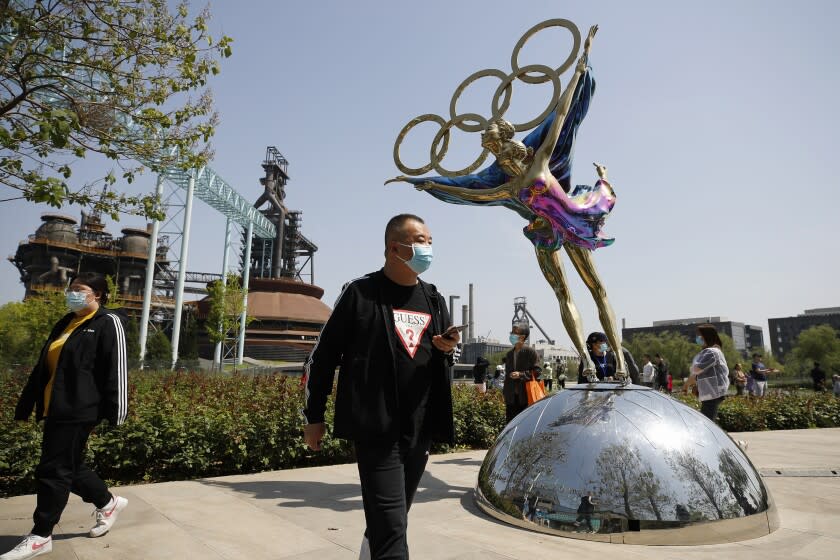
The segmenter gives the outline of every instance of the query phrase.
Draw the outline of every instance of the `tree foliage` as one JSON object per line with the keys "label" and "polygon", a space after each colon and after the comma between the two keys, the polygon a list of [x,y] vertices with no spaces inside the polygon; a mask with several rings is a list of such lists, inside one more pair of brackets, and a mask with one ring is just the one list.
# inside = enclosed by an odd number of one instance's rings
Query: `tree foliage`
{"label": "tree foliage", "polygon": [[825,324],[809,328],[799,334],[795,345],[786,358],[785,364],[788,369],[798,373],[802,373],[812,368],[814,362],[820,362],[821,368],[831,375],[835,373],[840,374],[840,338],[837,331],[829,325]]}
{"label": "tree foliage", "polygon": [[155,196],[135,196],[112,190],[94,197],[91,189],[98,181],[112,186],[118,179],[113,169],[95,182],[73,189],[69,183],[74,162],[94,151],[114,161],[123,179],[130,184],[143,165],[155,172],[174,165],[187,170],[206,164],[212,154],[208,143],[217,123],[210,92],[205,89],[194,99],[186,94],[204,89],[209,75],[219,73],[218,58],[231,56],[230,37],[215,40],[208,34],[208,9],[190,18],[187,3],[181,3],[171,12],[167,0],[0,0],[0,185],[18,191],[22,198],[59,207],[68,202],[88,206],[116,217],[121,210],[153,217],[161,217]]}
{"label": "tree foliage", "polygon": [[172,365],[172,348],[170,340],[162,330],[156,330],[148,335],[145,358],[145,365],[154,369],[169,369]]}
{"label": "tree foliage", "polygon": [[179,340],[179,362],[185,365],[191,365],[196,364],[199,357],[198,346],[198,322],[196,318],[194,308],[187,307],[182,317],[182,322]]}
{"label": "tree foliage", "polygon": [[67,312],[64,297],[60,292],[49,292],[31,297],[21,302],[11,302],[0,307],[0,364],[6,366],[19,365],[27,367],[32,366],[37,362],[41,349],[53,327]]}
{"label": "tree foliage", "polygon": [[652,358],[659,353],[665,360],[674,379],[678,379],[682,377],[687,377],[692,358],[699,352],[700,348],[697,344],[690,342],[683,336],[675,332],[666,332],[658,335],[650,333],[639,333],[623,341],[623,345],[630,351],[639,364],[643,364],[643,354],[649,354]]}
{"label": "tree foliage", "polygon": [[[639,333],[627,339],[623,343],[641,365],[643,362],[643,354],[649,354],[652,358],[658,353],[664,358],[674,379],[687,377],[692,359],[700,351],[701,346],[693,342],[688,341],[684,336],[674,332],[666,332],[658,335],[650,333]],[[741,363],[745,371],[749,370],[751,361],[737,350],[731,337],[723,333],[719,333],[722,343],[722,350],[728,366],[732,371],[736,363]],[[764,355],[763,361],[769,368],[782,369],[773,357],[766,354],[764,349],[751,349],[747,354],[751,356],[754,351]]]}
{"label": "tree foliage", "polygon": [[[130,369],[136,368],[139,364],[139,320],[126,313],[124,321],[126,342],[127,362]],[[125,300],[120,297],[118,284],[112,275],[105,275],[108,292],[108,302],[104,307],[117,310],[125,306]]]}
{"label": "tree foliage", "polygon": [[[237,338],[239,334],[241,315],[245,307],[245,296],[247,292],[241,285],[240,278],[233,274],[228,274],[226,285],[219,281],[214,281],[208,285],[208,296],[210,307],[205,327],[210,341],[216,343]],[[246,317],[246,325],[252,321],[254,317]]]}

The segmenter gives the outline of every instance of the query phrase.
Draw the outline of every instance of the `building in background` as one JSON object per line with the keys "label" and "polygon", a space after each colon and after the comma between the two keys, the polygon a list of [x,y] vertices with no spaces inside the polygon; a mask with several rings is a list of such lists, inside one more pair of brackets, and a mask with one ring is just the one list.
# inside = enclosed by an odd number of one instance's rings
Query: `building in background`
{"label": "building in background", "polygon": [[[121,304],[129,314],[138,315],[142,305],[150,238],[149,229],[122,228],[122,237],[115,238],[106,229],[101,217],[96,213],[81,213],[81,224],[75,219],[65,215],[48,213],[41,216],[42,223],[32,235],[20,242],[14,255],[7,258],[18,270],[25,289],[24,298],[46,292],[65,290],[73,278],[83,272],[95,272],[110,277],[116,284]],[[175,276],[169,266],[168,247],[164,241],[158,248],[156,259],[156,284],[167,292],[169,297],[155,303],[160,306],[174,306]],[[209,281],[208,277],[202,277],[199,281]]]}
{"label": "building in background", "polygon": [[541,358],[543,362],[550,362],[553,366],[558,363],[564,363],[568,370],[577,369],[580,358],[575,350],[562,347],[550,344],[542,340],[538,340],[533,346]]}
{"label": "building in background", "polygon": [[800,333],[810,328],[821,325],[828,325],[840,331],[840,307],[831,307],[806,310],[801,314],[796,316],[769,319],[769,335],[772,352],[778,359],[783,360],[786,353],[793,348]]}
{"label": "building in background", "polygon": [[477,357],[482,357],[489,358],[491,355],[502,352],[508,352],[512,347],[508,342],[503,343],[494,339],[481,339],[471,342],[467,342],[462,345],[462,350],[459,362],[465,364],[474,364]]}
{"label": "building in background", "polygon": [[691,318],[656,321],[649,327],[622,328],[622,339],[628,339],[637,334],[644,333],[658,335],[668,332],[673,332],[683,336],[691,342],[695,342],[696,332],[696,327],[701,324],[711,324],[721,333],[727,334],[733,340],[736,350],[746,356],[751,349],[764,347],[763,331],[761,327],[730,321],[723,317],[710,317]]}
{"label": "building in background", "polygon": [[[460,360],[460,364],[474,364],[477,356],[488,358],[494,354],[508,351],[513,347],[508,343],[503,343],[494,339],[480,339],[480,340],[463,344]],[[534,347],[543,362],[548,361],[554,364],[560,361],[570,367],[576,368],[579,360],[578,354],[573,350],[549,344],[545,340],[540,340],[534,343],[529,339],[528,344]]]}

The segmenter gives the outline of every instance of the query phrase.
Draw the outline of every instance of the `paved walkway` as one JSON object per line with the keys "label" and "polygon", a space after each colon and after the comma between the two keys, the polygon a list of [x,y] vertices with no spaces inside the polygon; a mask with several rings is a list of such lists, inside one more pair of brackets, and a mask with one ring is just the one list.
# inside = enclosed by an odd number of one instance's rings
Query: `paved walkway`
{"label": "paved walkway", "polygon": [[[85,536],[93,521],[90,507],[73,496],[57,530],[51,559],[268,559],[355,560],[364,524],[356,467],[351,464],[188,481],[122,487],[118,492],[131,501],[112,533],[96,540]],[[732,434],[749,442],[748,455],[762,473],[779,507],[781,528],[769,536],[733,544],[686,547],[661,547],[597,543],[533,533],[498,522],[481,513],[473,503],[472,492],[484,451],[474,451],[432,457],[410,516],[409,541],[413,558],[441,560],[506,559],[540,560],[546,558],[657,560],[698,558],[752,560],[830,559],[840,557],[840,440],[840,429]],[[33,495],[0,500],[0,551],[8,550],[30,529]]]}

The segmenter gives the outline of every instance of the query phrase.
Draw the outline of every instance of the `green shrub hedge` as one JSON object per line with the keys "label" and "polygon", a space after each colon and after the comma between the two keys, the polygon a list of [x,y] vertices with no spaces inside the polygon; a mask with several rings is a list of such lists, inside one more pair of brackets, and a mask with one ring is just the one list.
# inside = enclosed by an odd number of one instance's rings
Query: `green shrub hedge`
{"label": "green shrub hedge", "polygon": [[[87,462],[110,484],[167,481],[354,461],[352,445],[327,433],[320,452],[311,452],[303,443],[301,410],[303,402],[303,390],[299,379],[278,375],[254,376],[135,372],[130,375],[129,414],[125,424],[115,428],[104,426],[97,428],[89,440]],[[40,455],[41,426],[33,421],[13,422],[14,407],[27,376],[22,373],[2,373],[0,377],[0,497],[35,492],[34,470]],[[473,387],[455,385],[454,396],[457,447],[487,448],[504,425],[504,410],[499,393],[478,397]],[[327,424],[332,425],[332,398],[328,401]],[[437,452],[448,451],[450,446],[435,446]]]}
{"label": "green shrub hedge", "polygon": [[[729,396],[721,405],[718,412],[718,424],[726,431],[734,432],[831,427],[840,427],[840,400],[829,393],[816,393],[811,390],[775,390],[770,392],[763,398]],[[676,398],[693,407],[699,409],[699,401],[693,397],[675,394]]]}
{"label": "green shrub hedge", "polygon": [[[87,461],[110,484],[165,481],[347,462],[354,460],[352,445],[327,433],[320,452],[312,452],[303,444],[301,415],[303,391],[298,379],[279,375],[262,376],[135,372],[130,375],[129,415],[122,427],[98,427],[89,440]],[[741,431],[840,426],[840,400],[827,393],[797,392],[787,394],[775,393],[762,400],[729,397],[720,407],[720,426],[729,431]],[[33,421],[13,422],[14,407],[26,378],[24,373],[0,373],[0,497],[35,492],[34,470],[40,455],[41,426]],[[499,391],[478,395],[471,384],[453,386],[456,448],[489,448],[505,424],[504,406]],[[332,399],[328,400],[327,425],[332,423]],[[436,445],[433,452],[450,451],[450,446]],[[699,406],[695,399],[684,397],[688,405]]]}

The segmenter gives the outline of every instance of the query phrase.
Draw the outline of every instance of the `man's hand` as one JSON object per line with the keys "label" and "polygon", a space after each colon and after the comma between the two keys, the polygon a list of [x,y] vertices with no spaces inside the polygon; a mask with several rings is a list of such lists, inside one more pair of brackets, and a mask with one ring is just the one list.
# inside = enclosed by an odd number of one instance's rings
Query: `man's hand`
{"label": "man's hand", "polygon": [[325,434],[326,429],[325,425],[322,421],[321,423],[307,424],[304,427],[304,439],[309,448],[315,451],[319,451],[321,448],[321,442]]}
{"label": "man's hand", "polygon": [[451,353],[460,341],[460,333],[455,329],[454,331],[447,331],[447,336],[439,335],[432,336],[432,343],[437,349],[446,354]]}

